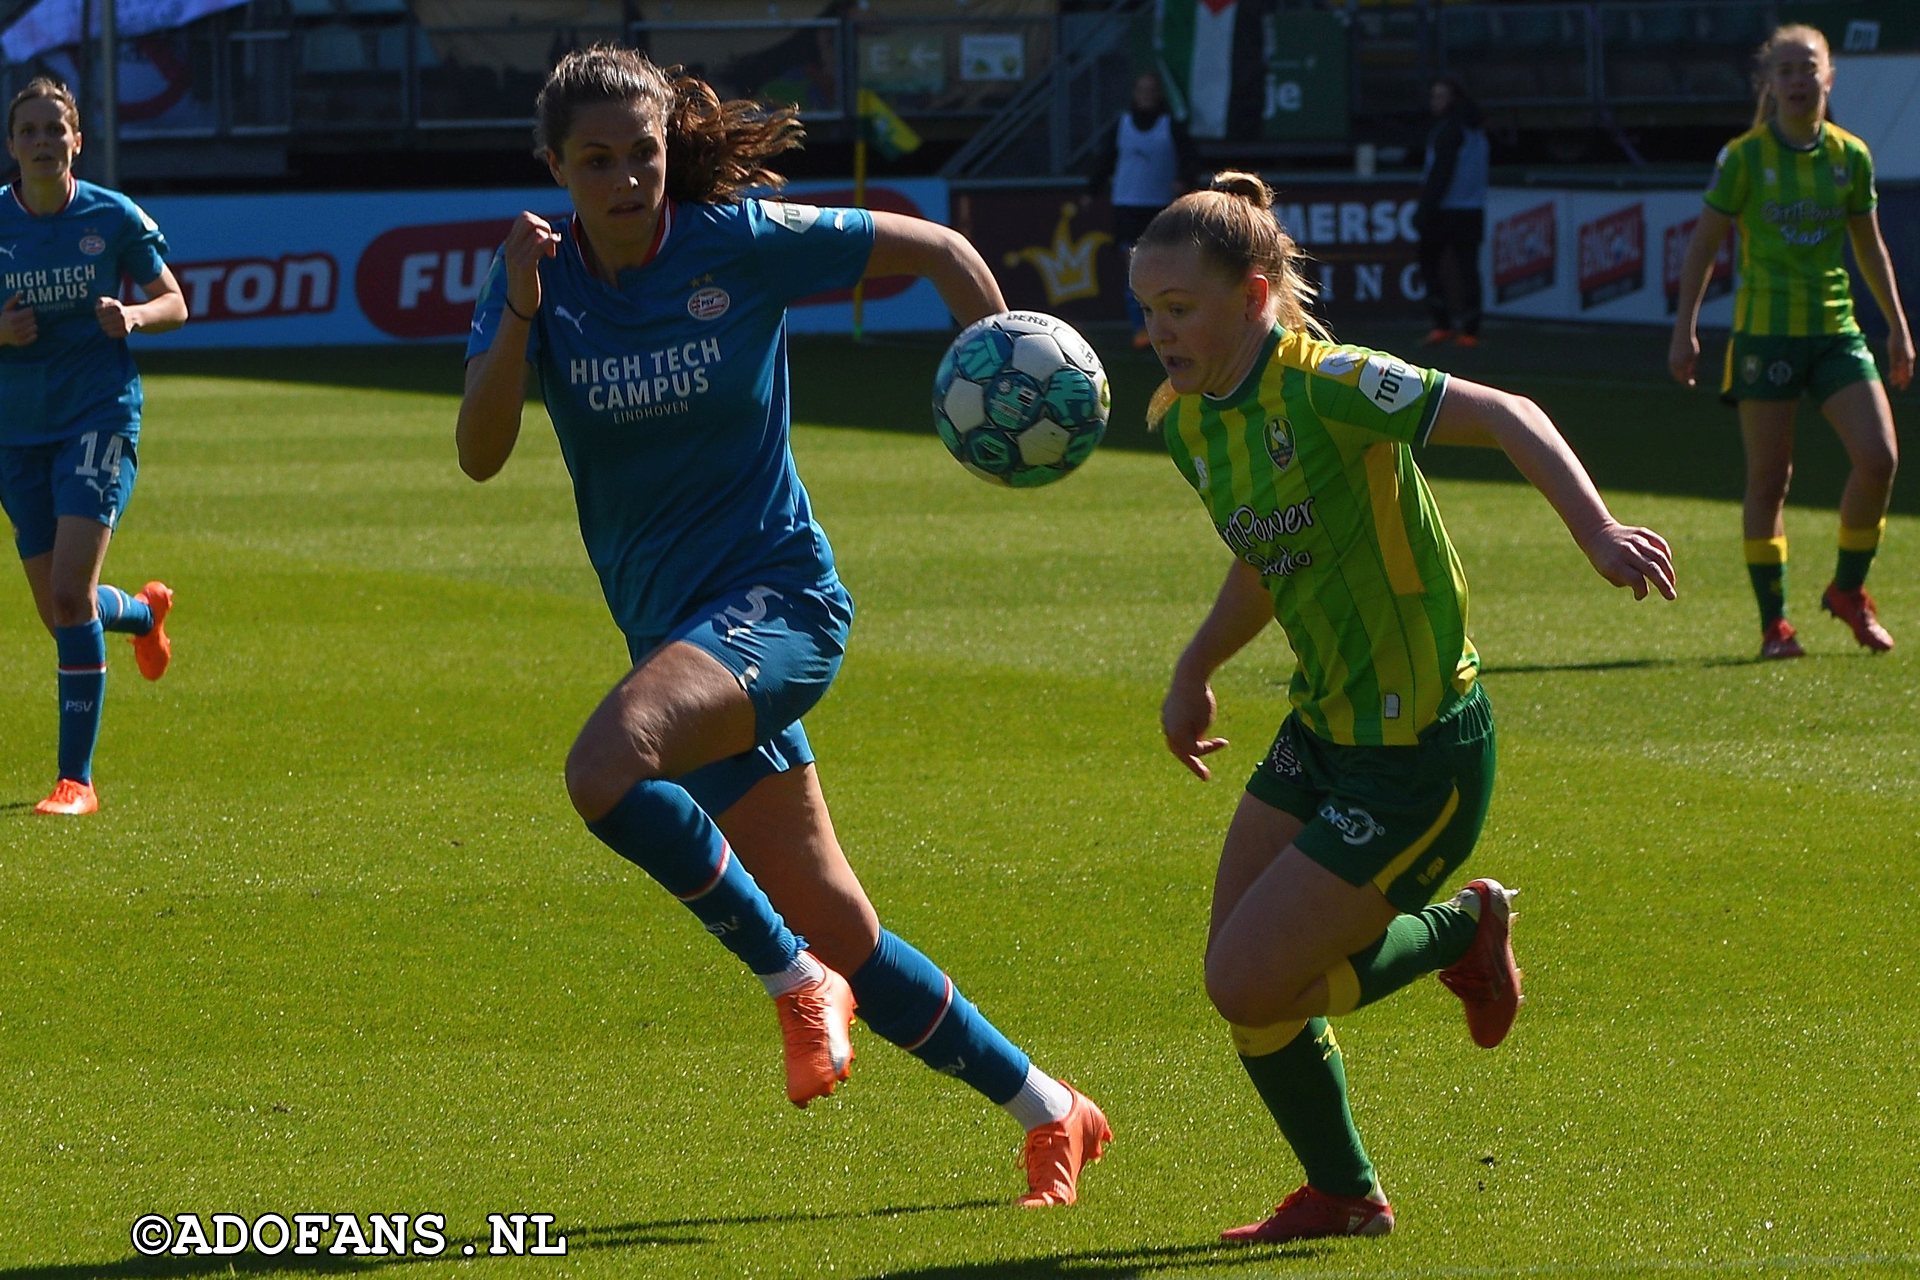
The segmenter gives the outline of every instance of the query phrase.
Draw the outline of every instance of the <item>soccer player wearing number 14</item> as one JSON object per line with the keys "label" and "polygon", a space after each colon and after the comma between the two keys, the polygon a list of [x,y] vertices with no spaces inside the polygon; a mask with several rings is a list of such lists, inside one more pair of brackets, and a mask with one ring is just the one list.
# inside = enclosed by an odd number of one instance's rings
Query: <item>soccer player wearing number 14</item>
{"label": "soccer player wearing number 14", "polygon": [[571,198],[574,216],[558,223],[524,212],[513,223],[477,303],[456,437],[463,471],[484,481],[505,465],[517,439],[531,365],[573,481],[581,533],[634,665],[590,715],[566,762],[566,787],[589,832],[664,886],[765,985],[784,1028],[787,1098],[803,1107],[848,1077],[854,1009],[873,1031],[1000,1105],[1026,1129],[1027,1206],[1073,1203],[1079,1174],[1112,1135],[1095,1103],[1029,1062],[925,955],[881,925],[836,838],[800,719],[826,692],[840,665],[853,613],[790,453],[785,310],[792,299],[850,286],[865,275],[925,276],[964,323],[1006,308],[988,267],[961,236],[919,218],[744,198],[745,188],[778,184],[765,162],[799,142],[793,110],[719,99],[702,80],[664,72],[630,49],[600,46],[566,56],[550,75],[537,105],[539,151]]}
{"label": "soccer player wearing number 14", "polygon": [[[105,630],[131,633],[137,666],[150,681],[166,672],[171,649],[164,626],[173,592],[156,580],[134,594],[98,582],[106,551],[133,491],[143,395],[125,339],[137,329],[158,333],[176,329],[188,319],[184,296],[162,258],[168,248],[155,223],[125,195],[73,178],[72,166],[82,147],[77,105],[64,84],[36,77],[9,103],[7,146],[21,173],[0,203],[0,492],[38,613],[56,642],[59,698],[58,771],[55,788],[35,809],[39,814],[80,815],[99,808],[91,776],[106,680]],[[123,275],[139,283],[147,301],[126,305],[117,296]]]}

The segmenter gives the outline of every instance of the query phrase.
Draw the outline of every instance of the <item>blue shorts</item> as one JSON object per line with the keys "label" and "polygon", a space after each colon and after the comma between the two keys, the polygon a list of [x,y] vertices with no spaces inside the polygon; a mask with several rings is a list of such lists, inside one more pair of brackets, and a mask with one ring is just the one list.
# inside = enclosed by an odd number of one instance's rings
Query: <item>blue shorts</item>
{"label": "blue shorts", "polygon": [[137,446],[128,434],[134,428],[123,420],[79,433],[59,442],[22,446],[0,446],[0,502],[13,526],[18,555],[24,560],[52,552],[59,516],[81,516],[115,529],[132,495],[137,469]]}
{"label": "blue shorts", "polygon": [[[667,642],[686,641],[712,656],[731,672],[755,706],[757,745],[748,751],[710,764],[676,779],[710,815],[720,815],[765,777],[811,763],[814,757],[799,721],[824,696],[841,665],[854,612],[851,599],[837,580],[823,586],[756,585],[707,602],[665,638]],[[654,646],[629,644],[636,663]]]}

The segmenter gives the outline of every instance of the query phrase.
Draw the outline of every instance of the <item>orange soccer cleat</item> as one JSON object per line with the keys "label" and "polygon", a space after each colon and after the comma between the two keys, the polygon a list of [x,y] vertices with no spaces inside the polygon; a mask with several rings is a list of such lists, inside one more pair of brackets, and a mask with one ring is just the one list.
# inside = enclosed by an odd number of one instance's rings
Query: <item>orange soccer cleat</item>
{"label": "orange soccer cleat", "polygon": [[165,583],[151,580],[133,597],[146,603],[152,612],[153,626],[146,634],[133,636],[131,641],[137,665],[142,675],[150,681],[156,681],[164,675],[170,662],[171,646],[163,625],[173,603],[173,592]]}
{"label": "orange soccer cleat", "polygon": [[1437,327],[1430,330],[1420,341],[1420,345],[1428,347],[1442,345],[1454,339],[1454,331],[1441,327]]}
{"label": "orange soccer cleat", "polygon": [[98,810],[99,804],[96,793],[91,783],[67,778],[60,778],[49,796],[34,806],[34,813],[44,815],[76,816],[94,813]]}
{"label": "orange soccer cleat", "polygon": [[1304,1184],[1279,1204],[1268,1219],[1223,1231],[1220,1239],[1236,1243],[1267,1244],[1339,1236],[1383,1236],[1390,1233],[1395,1221],[1390,1203],[1359,1196],[1338,1196],[1321,1192]]}
{"label": "orange soccer cleat", "polygon": [[831,1095],[838,1083],[848,1078],[854,1053],[848,1033],[857,1002],[846,979],[826,966],[823,979],[775,999],[783,1037],[787,1096],[795,1106],[804,1108],[812,1099]]}
{"label": "orange soccer cleat", "polygon": [[1438,973],[1438,979],[1461,999],[1471,1036],[1483,1049],[1497,1046],[1509,1032],[1522,1001],[1521,974],[1515,964],[1511,947],[1511,899],[1517,891],[1507,889],[1494,880],[1482,878],[1470,882],[1459,896],[1474,895],[1479,899],[1478,925],[1471,946],[1459,961]]}
{"label": "orange soccer cleat", "polygon": [[1760,660],[1789,659],[1803,657],[1805,652],[1796,637],[1796,631],[1786,619],[1781,618],[1764,625],[1762,643],[1758,656]]}
{"label": "orange soccer cleat", "polygon": [[1878,621],[1875,603],[1862,587],[1847,592],[1831,582],[1824,591],[1821,604],[1824,611],[1849,624],[1857,643],[1875,653],[1885,652],[1894,648],[1894,641],[1890,634]]}
{"label": "orange soccer cleat", "polygon": [[1075,1204],[1077,1197],[1077,1179],[1083,1168],[1101,1158],[1114,1133],[1098,1105],[1063,1081],[1073,1101],[1065,1119],[1036,1126],[1027,1133],[1023,1156],[1030,1191],[1017,1202],[1022,1207],[1044,1207]]}
{"label": "orange soccer cleat", "polygon": [[1456,346],[1466,349],[1474,349],[1480,345],[1480,339],[1476,334],[1462,332],[1453,339]]}

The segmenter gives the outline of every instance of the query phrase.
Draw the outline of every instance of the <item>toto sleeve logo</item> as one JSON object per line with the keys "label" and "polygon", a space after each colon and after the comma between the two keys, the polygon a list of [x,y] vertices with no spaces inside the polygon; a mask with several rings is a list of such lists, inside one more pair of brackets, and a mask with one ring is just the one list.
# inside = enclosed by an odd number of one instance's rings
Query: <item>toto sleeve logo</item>
{"label": "toto sleeve logo", "polygon": [[368,320],[384,333],[401,338],[454,338],[465,334],[494,254],[512,224],[510,217],[403,227],[387,230],[370,243],[360,257],[354,276],[355,299]]}

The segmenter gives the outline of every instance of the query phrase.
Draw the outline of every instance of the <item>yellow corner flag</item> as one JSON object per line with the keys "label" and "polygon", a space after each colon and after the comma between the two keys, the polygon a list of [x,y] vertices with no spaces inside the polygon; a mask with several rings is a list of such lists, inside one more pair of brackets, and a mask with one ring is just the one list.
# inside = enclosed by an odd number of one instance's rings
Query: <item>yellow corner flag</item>
{"label": "yellow corner flag", "polygon": [[896,158],[914,151],[921,145],[922,139],[879,95],[870,89],[862,88],[858,94],[858,111],[861,119],[862,137],[888,158]]}

